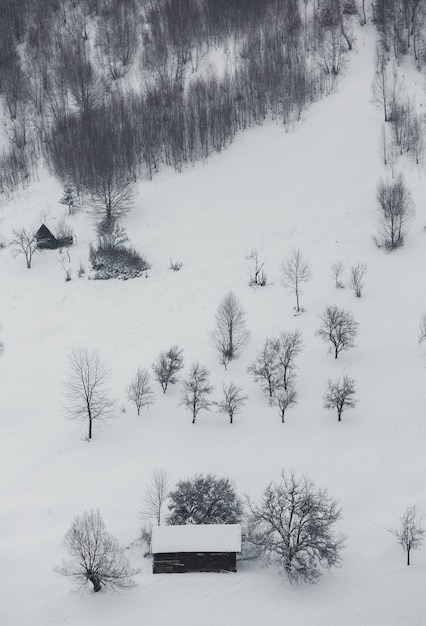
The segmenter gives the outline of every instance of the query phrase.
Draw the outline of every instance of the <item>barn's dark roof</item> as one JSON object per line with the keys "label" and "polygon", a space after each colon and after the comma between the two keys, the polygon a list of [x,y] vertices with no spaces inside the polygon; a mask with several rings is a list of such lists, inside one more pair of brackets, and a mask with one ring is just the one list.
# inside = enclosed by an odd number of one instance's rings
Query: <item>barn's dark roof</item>
{"label": "barn's dark roof", "polygon": [[52,232],[48,229],[46,225],[43,223],[35,234],[35,237],[37,241],[42,240],[55,239],[55,237]]}
{"label": "barn's dark roof", "polygon": [[197,525],[189,524],[187,525],[179,525],[157,526],[152,528],[152,552],[156,554],[176,552],[241,552],[241,526],[238,524],[225,524]]}

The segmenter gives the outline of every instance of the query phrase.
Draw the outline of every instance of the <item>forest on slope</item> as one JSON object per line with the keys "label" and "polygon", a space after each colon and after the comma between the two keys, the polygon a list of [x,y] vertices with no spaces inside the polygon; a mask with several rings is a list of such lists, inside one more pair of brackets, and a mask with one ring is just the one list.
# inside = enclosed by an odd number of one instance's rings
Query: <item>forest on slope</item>
{"label": "forest on slope", "polygon": [[107,217],[124,209],[133,183],[140,177],[151,177],[164,163],[180,171],[184,164],[207,158],[210,153],[223,150],[239,130],[274,119],[288,127],[310,103],[333,90],[346,52],[352,45],[350,19],[355,15],[363,19],[354,1],[328,0],[301,4],[295,0],[163,0],[154,3],[150,0],[4,0],[0,5],[0,91],[4,107],[4,133],[1,157],[0,190],[8,193],[32,178],[43,161],[63,184],[71,183],[78,194],[105,202]]}

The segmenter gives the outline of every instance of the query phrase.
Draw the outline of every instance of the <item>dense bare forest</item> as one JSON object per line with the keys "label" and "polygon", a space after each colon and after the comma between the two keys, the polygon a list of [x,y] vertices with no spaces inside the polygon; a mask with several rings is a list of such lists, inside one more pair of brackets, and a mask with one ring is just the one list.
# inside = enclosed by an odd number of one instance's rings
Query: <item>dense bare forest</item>
{"label": "dense bare forest", "polygon": [[379,78],[375,96],[386,105],[391,96],[387,75],[389,58],[412,53],[420,67],[424,60],[424,6],[416,0],[374,1],[372,8],[353,0],[306,0],[303,5],[296,0],[110,0],[3,0],[0,4],[0,86],[5,114],[5,131],[0,172],[0,190],[9,192],[32,177],[43,162],[64,185],[72,185],[78,195],[85,195],[97,202],[105,217],[117,216],[126,208],[132,184],[140,177],[151,177],[164,163],[180,171],[185,164],[207,158],[210,153],[223,150],[239,130],[273,119],[288,127],[312,102],[332,91],[353,42],[351,24],[355,19],[364,25],[371,14],[380,35]]}
{"label": "dense bare forest", "polygon": [[351,37],[346,15],[356,13],[355,5],[341,5],[339,1],[314,3],[306,2],[301,10],[297,0],[267,0],[263,2],[234,0],[169,0],[157,2],[146,0],[5,0],[0,7],[0,85],[6,113],[7,150],[3,150],[0,184],[3,191],[9,191],[32,176],[42,159],[63,183],[71,182],[78,193],[99,199],[108,216],[121,210],[126,203],[129,187],[140,176],[151,177],[163,163],[180,170],[185,163],[205,159],[211,152],[223,150],[238,131],[272,118],[287,126],[313,101],[332,90],[341,67],[343,53],[351,46]]}

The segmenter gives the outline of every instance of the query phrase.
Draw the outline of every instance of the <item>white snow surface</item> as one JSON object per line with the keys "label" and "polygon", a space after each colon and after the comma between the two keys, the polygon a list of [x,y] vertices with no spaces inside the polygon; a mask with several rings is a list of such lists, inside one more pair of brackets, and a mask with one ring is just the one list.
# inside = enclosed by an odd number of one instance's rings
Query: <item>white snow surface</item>
{"label": "white snow surface", "polygon": [[154,526],[152,530],[152,553],[185,552],[241,552],[241,524],[208,524],[198,525],[189,524],[187,525],[170,525]]}
{"label": "white snow surface", "polygon": [[[290,132],[273,123],[239,134],[228,150],[178,174],[166,169],[150,182],[140,182],[134,208],[123,221],[133,245],[153,263],[147,279],[100,282],[76,277],[80,262],[87,267],[88,243],[94,239],[94,222],[88,208],[69,218],[79,241],[70,251],[72,281],[66,282],[58,251],[46,251],[34,258],[32,270],[7,247],[0,251],[0,336],[6,347],[0,362],[0,594],[0,624],[6,626],[108,626],[140,624],[186,626],[259,626],[263,624],[295,624],[302,626],[424,626],[426,622],[426,548],[414,552],[410,568],[392,533],[407,505],[416,504],[420,515],[426,517],[425,347],[417,346],[418,320],[426,308],[425,170],[401,159],[395,169],[403,168],[418,211],[403,248],[389,255],[376,248],[372,240],[377,225],[376,184],[386,173],[378,150],[383,116],[370,101],[374,66],[374,34],[367,26],[357,30],[357,40],[337,93],[314,105]],[[344,513],[338,529],[347,536],[342,567],[325,574],[318,585],[291,587],[275,567],[266,568],[254,561],[240,561],[237,574],[154,575],[139,538],[141,523],[138,513],[144,488],[154,469],[166,470],[172,485],[199,472],[232,478],[239,492],[255,500],[270,481],[278,481],[283,469],[306,475],[340,501]],[[156,403],[139,417],[126,398],[126,388],[139,366],[149,368],[160,352],[176,344],[185,351],[185,376],[194,360],[208,366],[217,399],[225,382],[235,381],[251,397],[233,424],[215,411],[199,413],[195,426],[182,404],[179,383],[163,394],[156,384]],[[74,593],[68,581],[53,570],[66,557],[62,541],[75,516],[88,509],[99,509],[107,529],[124,543],[131,565],[140,569],[134,590],[123,593]],[[86,426],[66,419],[64,389],[69,351],[77,345],[99,350],[112,368],[111,392],[120,398],[118,417],[102,428],[94,426],[93,441],[86,442]],[[298,404],[287,413],[285,425],[246,371],[266,338],[294,328],[302,332],[304,348],[298,362]],[[7,242],[14,227],[45,224],[52,230],[65,214],[59,184],[46,174],[0,206],[0,238]],[[209,337],[219,300],[231,289],[247,311],[250,342],[239,359],[223,370]],[[320,313],[331,303],[349,310],[360,324],[356,347],[334,359],[317,335]],[[302,297],[303,314],[294,316],[294,299],[280,284],[280,260],[297,247],[312,264],[313,276]],[[321,406],[327,381],[346,374],[356,379],[358,406],[344,413],[342,421]],[[356,299],[350,289],[336,290],[329,267],[340,258],[347,267],[362,262],[368,267],[362,298]],[[248,286],[250,263],[246,257],[254,247],[264,262],[269,284],[256,290]],[[418,107],[424,106],[424,78],[407,67],[405,80],[416,90]],[[169,270],[170,259],[183,264],[179,272]]]}

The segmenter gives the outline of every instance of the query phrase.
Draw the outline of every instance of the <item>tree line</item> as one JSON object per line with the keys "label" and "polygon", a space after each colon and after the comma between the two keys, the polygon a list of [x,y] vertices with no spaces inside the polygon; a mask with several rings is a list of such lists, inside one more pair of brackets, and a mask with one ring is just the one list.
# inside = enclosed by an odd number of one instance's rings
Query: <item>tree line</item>
{"label": "tree line", "polygon": [[[168,476],[164,470],[155,470],[146,485],[139,513],[143,520],[160,525],[164,518],[164,509],[167,503],[169,512],[165,522],[170,525],[231,524],[241,523],[243,527],[243,552],[254,558],[260,558],[268,565],[274,565],[281,570],[291,584],[318,583],[324,572],[341,565],[346,537],[335,528],[342,518],[342,509],[339,502],[323,488],[317,487],[309,476],[283,471],[278,481],[271,481],[256,501],[247,496],[243,502],[230,478],[198,474],[179,482],[170,490]],[[99,512],[91,510],[76,517],[63,538],[68,557],[55,570],[60,574],[71,579],[78,589],[90,584],[95,593],[103,589],[127,589],[134,586],[134,578],[141,570],[131,567],[125,555],[125,549],[107,530]],[[415,506],[407,507],[398,526],[390,530],[406,553],[408,566],[412,551],[421,548],[426,532]],[[152,526],[143,526],[142,539],[150,542]]]}
{"label": "tree line", "polygon": [[[262,2],[234,0],[164,0],[154,3],[149,0],[51,0],[38,4],[27,0],[4,0],[0,5],[0,89],[8,116],[9,151],[2,155],[1,189],[9,190],[30,177],[42,156],[52,172],[65,184],[71,180],[77,190],[91,197],[104,197],[111,186],[122,190],[139,176],[151,177],[164,163],[180,171],[185,164],[207,158],[212,152],[223,150],[239,130],[274,119],[288,127],[308,105],[334,88],[345,51],[352,47],[347,11],[340,0],[307,3],[304,13],[296,0],[266,0]],[[214,49],[222,50],[224,70],[205,72],[209,56]]]}

